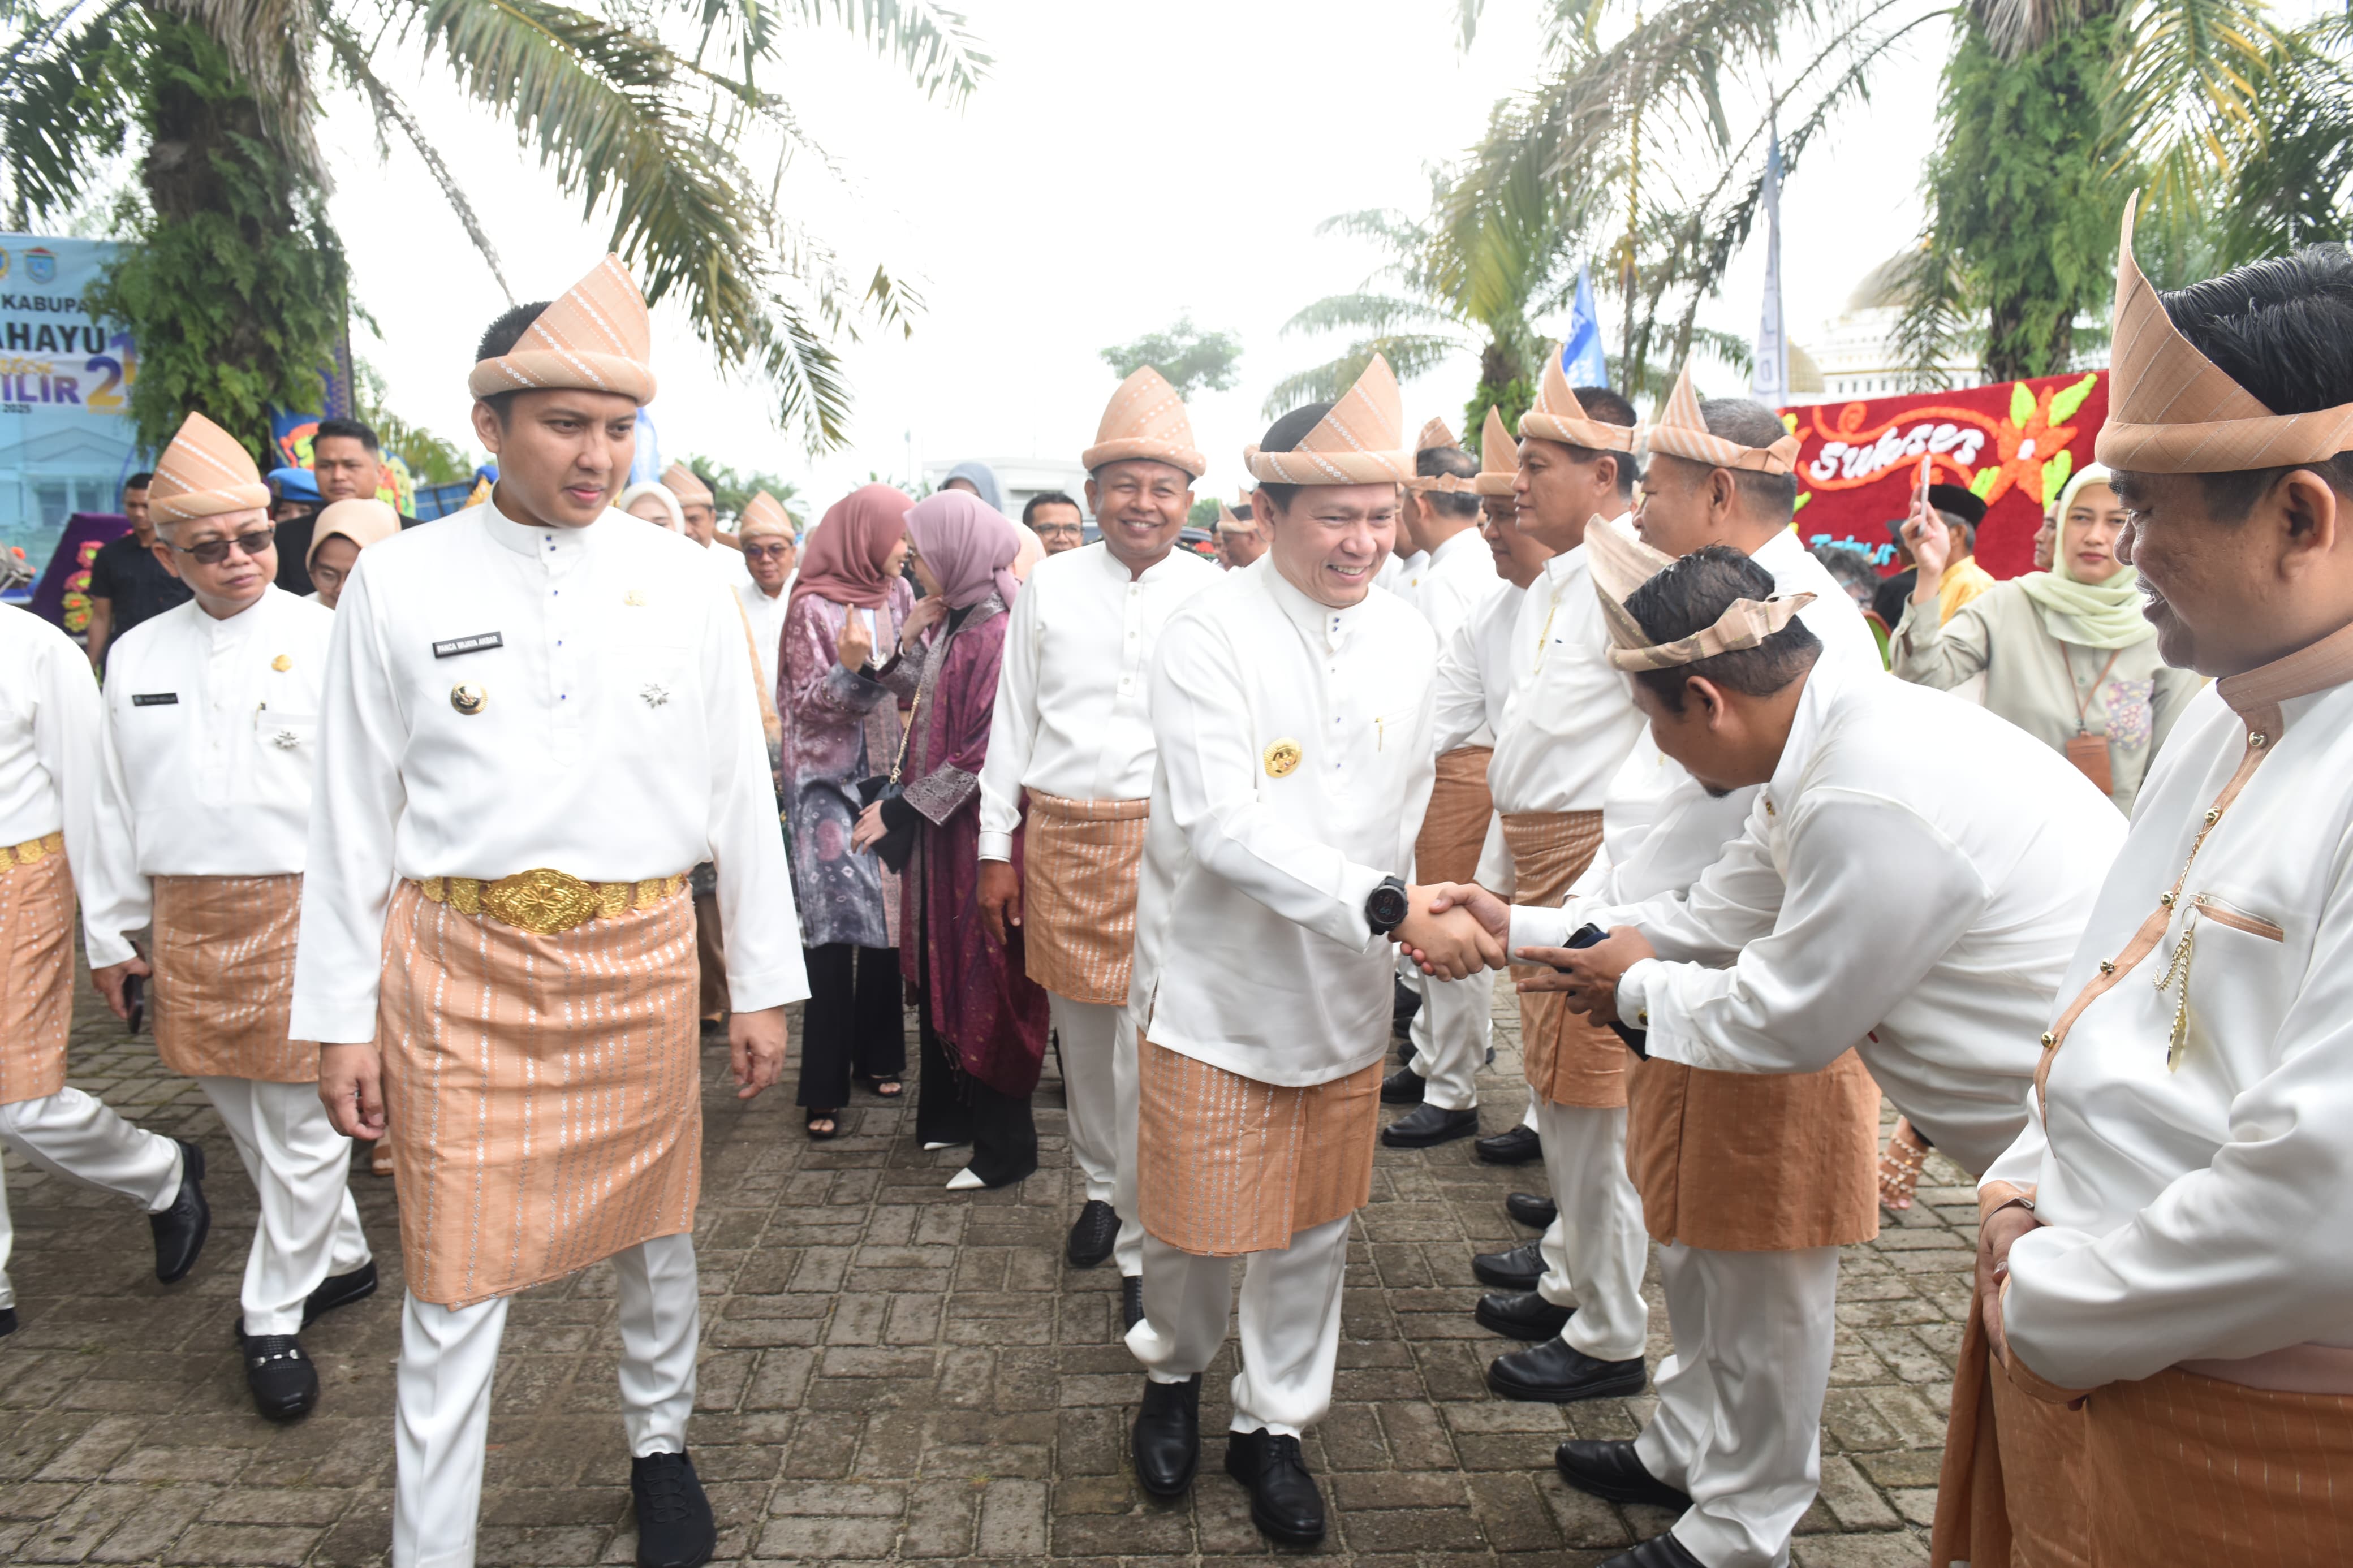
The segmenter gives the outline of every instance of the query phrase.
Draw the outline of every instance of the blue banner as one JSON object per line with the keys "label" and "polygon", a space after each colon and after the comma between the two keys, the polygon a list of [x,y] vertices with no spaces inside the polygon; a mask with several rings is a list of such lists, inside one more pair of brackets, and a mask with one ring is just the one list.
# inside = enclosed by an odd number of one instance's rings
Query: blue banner
{"label": "blue banner", "polygon": [[1608,385],[1609,382],[1599,316],[1590,282],[1589,267],[1581,267],[1568,325],[1564,336],[1561,362],[1564,374],[1572,386]]}
{"label": "blue banner", "polygon": [[138,365],[128,331],[90,319],[80,301],[115,249],[106,242],[0,233],[0,548],[18,546],[35,563],[49,560],[72,514],[118,512],[121,480],[138,467],[127,399]]}

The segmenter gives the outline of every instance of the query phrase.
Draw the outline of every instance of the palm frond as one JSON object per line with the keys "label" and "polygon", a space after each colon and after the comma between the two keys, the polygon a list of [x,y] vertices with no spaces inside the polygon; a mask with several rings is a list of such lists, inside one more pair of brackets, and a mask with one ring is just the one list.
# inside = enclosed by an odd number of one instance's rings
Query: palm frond
{"label": "palm frond", "polygon": [[[866,39],[885,58],[896,61],[926,94],[958,102],[976,89],[993,59],[981,51],[963,13],[923,0],[786,0],[791,9],[814,25],[834,21]],[[757,10],[756,0],[704,0],[708,8]]]}
{"label": "palm frond", "polygon": [[2263,0],[2138,0],[2124,19],[2123,47],[2101,91],[2112,122],[2105,151],[2118,169],[2145,169],[2151,219],[2176,237],[2202,220],[2227,187],[2236,165],[2259,149],[2264,134],[2263,101],[2277,72],[2287,64],[2289,43],[2267,18]]}
{"label": "palm frond", "polygon": [[314,133],[320,108],[311,71],[323,0],[154,0],[160,7],[202,28],[218,44],[253,94],[265,132],[302,174],[325,191],[332,186]]}
{"label": "palm frond", "polygon": [[1377,353],[1386,359],[1399,380],[1409,380],[1435,369],[1451,354],[1462,352],[1464,345],[1459,339],[1427,334],[1391,334],[1361,341],[1330,361],[1282,379],[1270,392],[1261,411],[1271,419],[1304,404],[1335,400],[1344,395],[1366,368]]}
{"label": "palm frond", "polygon": [[46,16],[28,10],[20,16],[21,29],[0,52],[0,158],[5,158],[9,183],[9,223],[18,229],[28,227],[33,216],[66,210],[86,194],[92,173],[123,146],[131,124],[129,97],[112,79],[119,34],[129,0],[117,0],[91,10],[70,5]]}
{"label": "palm frond", "polygon": [[1305,307],[1286,321],[1281,331],[1285,335],[1352,328],[1387,334],[1408,325],[1431,326],[1450,324],[1454,319],[1449,312],[1424,302],[1398,297],[1366,293],[1331,296]]}

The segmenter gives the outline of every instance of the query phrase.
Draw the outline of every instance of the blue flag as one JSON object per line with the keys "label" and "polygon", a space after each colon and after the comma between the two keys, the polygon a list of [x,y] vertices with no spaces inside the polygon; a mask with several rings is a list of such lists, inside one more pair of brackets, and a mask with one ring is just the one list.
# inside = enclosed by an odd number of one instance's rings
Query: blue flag
{"label": "blue flag", "polygon": [[1590,282],[1589,267],[1582,267],[1562,348],[1561,367],[1571,385],[1608,385],[1608,374],[1599,321]]}

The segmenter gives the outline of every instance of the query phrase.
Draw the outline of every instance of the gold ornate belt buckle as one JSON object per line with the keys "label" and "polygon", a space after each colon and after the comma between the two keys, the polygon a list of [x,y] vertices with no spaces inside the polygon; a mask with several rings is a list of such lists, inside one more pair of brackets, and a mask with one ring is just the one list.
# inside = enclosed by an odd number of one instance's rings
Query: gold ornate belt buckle
{"label": "gold ornate belt buckle", "polygon": [[594,918],[598,911],[596,886],[560,871],[547,868],[533,868],[495,880],[484,887],[481,901],[484,911],[507,924],[542,935],[560,933]]}

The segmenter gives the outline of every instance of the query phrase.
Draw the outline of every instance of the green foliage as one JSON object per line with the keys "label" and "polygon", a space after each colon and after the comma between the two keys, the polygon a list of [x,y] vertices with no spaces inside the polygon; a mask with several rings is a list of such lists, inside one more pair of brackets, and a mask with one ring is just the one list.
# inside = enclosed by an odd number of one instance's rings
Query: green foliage
{"label": "green foliage", "polygon": [[1471,400],[1464,405],[1462,447],[1472,455],[1483,458],[1482,440],[1487,410],[1493,406],[1500,414],[1507,428],[1516,431],[1519,419],[1535,401],[1535,384],[1523,374],[1497,387],[1483,379],[1475,387]]}
{"label": "green foliage", "polygon": [[420,426],[410,423],[390,408],[382,375],[364,360],[354,364],[353,405],[358,417],[375,432],[385,453],[402,458],[420,484],[445,484],[470,479],[477,465],[467,449]]}
{"label": "green foliage", "polygon": [[1220,501],[1214,496],[1196,500],[1187,514],[1187,526],[1214,531],[1219,520]]}
{"label": "green foliage", "polygon": [[757,492],[765,489],[785,509],[797,531],[807,527],[807,507],[795,483],[767,472],[751,471],[739,474],[734,468],[712,459],[691,456],[682,460],[711,488],[714,498],[714,511],[722,527],[730,530]]}
{"label": "green foliage", "polygon": [[343,331],[348,268],[339,240],[326,221],[320,191],[262,135],[260,110],[218,44],[202,29],[160,11],[124,14],[121,56],[108,64],[134,92],[133,113],[152,141],[142,169],[145,203],[128,215],[127,242],[85,300],[93,314],[132,325],[140,358],[129,405],[142,446],[160,450],[189,411],[204,412],[261,458],[269,442],[268,405],[314,406],[321,394],[320,374]]}
{"label": "green foliage", "polygon": [[1229,332],[1199,331],[1186,313],[1166,332],[1148,333],[1130,342],[1102,349],[1101,357],[1123,381],[1146,364],[1157,370],[1181,397],[1189,398],[1197,390],[1229,391],[1237,384],[1237,363],[1242,352],[1240,338]]}

